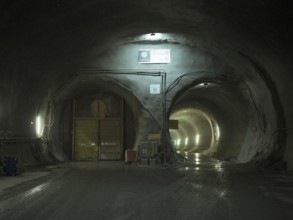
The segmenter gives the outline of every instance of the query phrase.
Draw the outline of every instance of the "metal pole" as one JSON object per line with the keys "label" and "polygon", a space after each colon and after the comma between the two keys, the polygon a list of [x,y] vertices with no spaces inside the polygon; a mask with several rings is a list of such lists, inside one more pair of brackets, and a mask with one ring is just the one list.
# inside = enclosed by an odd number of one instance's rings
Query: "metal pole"
{"label": "metal pole", "polygon": [[164,162],[166,165],[166,161],[167,145],[167,119],[166,102],[166,74],[165,72],[161,72],[161,76],[162,94],[162,149],[164,158]]}

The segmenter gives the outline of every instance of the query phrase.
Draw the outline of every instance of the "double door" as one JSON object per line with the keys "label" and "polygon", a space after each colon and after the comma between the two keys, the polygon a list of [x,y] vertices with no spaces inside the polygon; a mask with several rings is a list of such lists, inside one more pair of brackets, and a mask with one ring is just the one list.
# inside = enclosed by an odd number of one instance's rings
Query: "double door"
{"label": "double door", "polygon": [[101,119],[91,118],[75,118],[74,141],[73,154],[74,160],[94,160],[98,159],[103,160],[117,160],[122,159],[123,152],[122,145],[122,133],[121,118],[105,118]]}

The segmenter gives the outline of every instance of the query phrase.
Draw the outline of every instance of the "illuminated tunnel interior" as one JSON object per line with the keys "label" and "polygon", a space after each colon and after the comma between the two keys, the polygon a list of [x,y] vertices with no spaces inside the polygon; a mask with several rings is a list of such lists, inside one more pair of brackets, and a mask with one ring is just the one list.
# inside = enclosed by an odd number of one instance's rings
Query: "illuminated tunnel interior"
{"label": "illuminated tunnel interior", "polygon": [[[277,161],[287,161],[289,168],[292,160],[292,137],[291,129],[293,125],[291,84],[292,80],[290,40],[292,35],[286,21],[291,15],[284,12],[282,7],[271,3],[242,1],[225,3],[220,1],[131,1],[123,2],[112,0],[110,4],[105,1],[63,1],[55,0],[45,5],[31,1],[27,6],[21,1],[0,3],[6,13],[1,13],[1,44],[3,49],[0,54],[2,65],[0,91],[0,121],[1,157],[5,154],[19,154],[21,162],[56,161],[74,160],[75,149],[93,148],[93,152],[97,153],[95,146],[119,146],[119,157],[122,161],[126,149],[138,149],[141,143],[149,141],[149,134],[160,135],[160,144],[164,155],[175,151],[197,152],[210,155],[216,158],[241,163],[269,160],[271,164]],[[87,143],[78,134],[82,131],[90,135],[89,126],[98,129],[100,125],[107,126],[103,129],[110,131],[115,121],[120,129],[113,140],[101,141],[100,136],[91,138]],[[77,101],[87,97],[92,97],[84,106],[83,110],[89,114],[74,114]],[[167,118],[179,120],[179,130],[171,129],[167,132]],[[100,94],[110,94],[120,99],[106,98]],[[36,141],[40,149],[36,153]],[[103,115],[100,111],[109,112]],[[115,115],[110,112],[120,112]]]}
{"label": "illuminated tunnel interior", "polygon": [[246,162],[254,159],[257,154],[256,149],[251,149],[250,145],[261,141],[261,135],[267,136],[261,132],[259,136],[255,136],[259,126],[268,126],[261,123],[267,123],[258,120],[258,108],[255,104],[254,99],[249,91],[249,88],[241,82],[231,78],[227,81],[206,81],[193,84],[190,85],[178,94],[171,109],[170,119],[179,120],[179,129],[170,129],[170,133],[175,147],[178,152],[185,154],[185,151],[190,152],[196,152],[215,157],[221,159],[233,161]]}
{"label": "illuminated tunnel interior", "polygon": [[179,129],[171,129],[170,134],[177,153],[183,154],[188,153],[203,153],[207,154],[211,152],[216,148],[216,144],[219,140],[220,134],[218,125],[204,112],[198,109],[192,108],[184,108],[186,109],[181,109],[171,114],[170,119],[173,120],[178,120]]}

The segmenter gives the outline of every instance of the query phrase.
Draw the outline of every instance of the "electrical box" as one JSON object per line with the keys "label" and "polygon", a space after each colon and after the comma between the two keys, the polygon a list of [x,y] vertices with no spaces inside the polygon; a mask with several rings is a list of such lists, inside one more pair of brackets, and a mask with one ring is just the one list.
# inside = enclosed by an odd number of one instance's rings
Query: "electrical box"
{"label": "electrical box", "polygon": [[140,158],[140,165],[143,165],[148,166],[149,164],[149,159],[147,158]]}
{"label": "electrical box", "polygon": [[156,158],[149,158],[149,166],[156,166],[157,165],[157,161]]}
{"label": "electrical box", "polygon": [[156,157],[158,150],[158,142],[142,142],[140,143],[139,152],[139,156],[142,158]]}
{"label": "electrical box", "polygon": [[134,150],[126,150],[125,153],[125,162],[128,163],[135,163],[137,159],[137,152]]}

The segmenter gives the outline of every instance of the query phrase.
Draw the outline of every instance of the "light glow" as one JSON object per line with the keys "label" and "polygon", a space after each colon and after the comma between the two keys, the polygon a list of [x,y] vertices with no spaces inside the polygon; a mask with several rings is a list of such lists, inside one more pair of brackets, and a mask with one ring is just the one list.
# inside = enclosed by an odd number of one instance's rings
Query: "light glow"
{"label": "light glow", "polygon": [[220,130],[218,124],[216,127],[216,140],[218,141],[220,137]]}
{"label": "light glow", "polygon": [[209,83],[206,82],[198,84],[198,86],[208,86],[208,84]]}
{"label": "light glow", "polygon": [[163,34],[161,33],[152,33],[144,35],[144,38],[147,40],[161,40],[163,36]]}
{"label": "light glow", "polygon": [[26,198],[27,197],[30,197],[37,193],[38,193],[44,190],[47,186],[47,184],[42,184],[40,185],[35,187],[25,193]]}
{"label": "light glow", "polygon": [[44,125],[42,119],[40,115],[39,114],[36,118],[36,124],[35,122],[36,128],[35,126],[36,132],[37,137],[41,137],[43,135]]}
{"label": "light glow", "polygon": [[195,142],[197,146],[199,144],[200,136],[198,133],[195,138]]}
{"label": "light glow", "polygon": [[188,144],[188,139],[189,141],[188,137],[186,138],[185,139],[185,146],[189,145]]}
{"label": "light glow", "polygon": [[217,162],[214,166],[217,172],[221,173],[222,171],[223,173],[222,162],[218,161]]}

